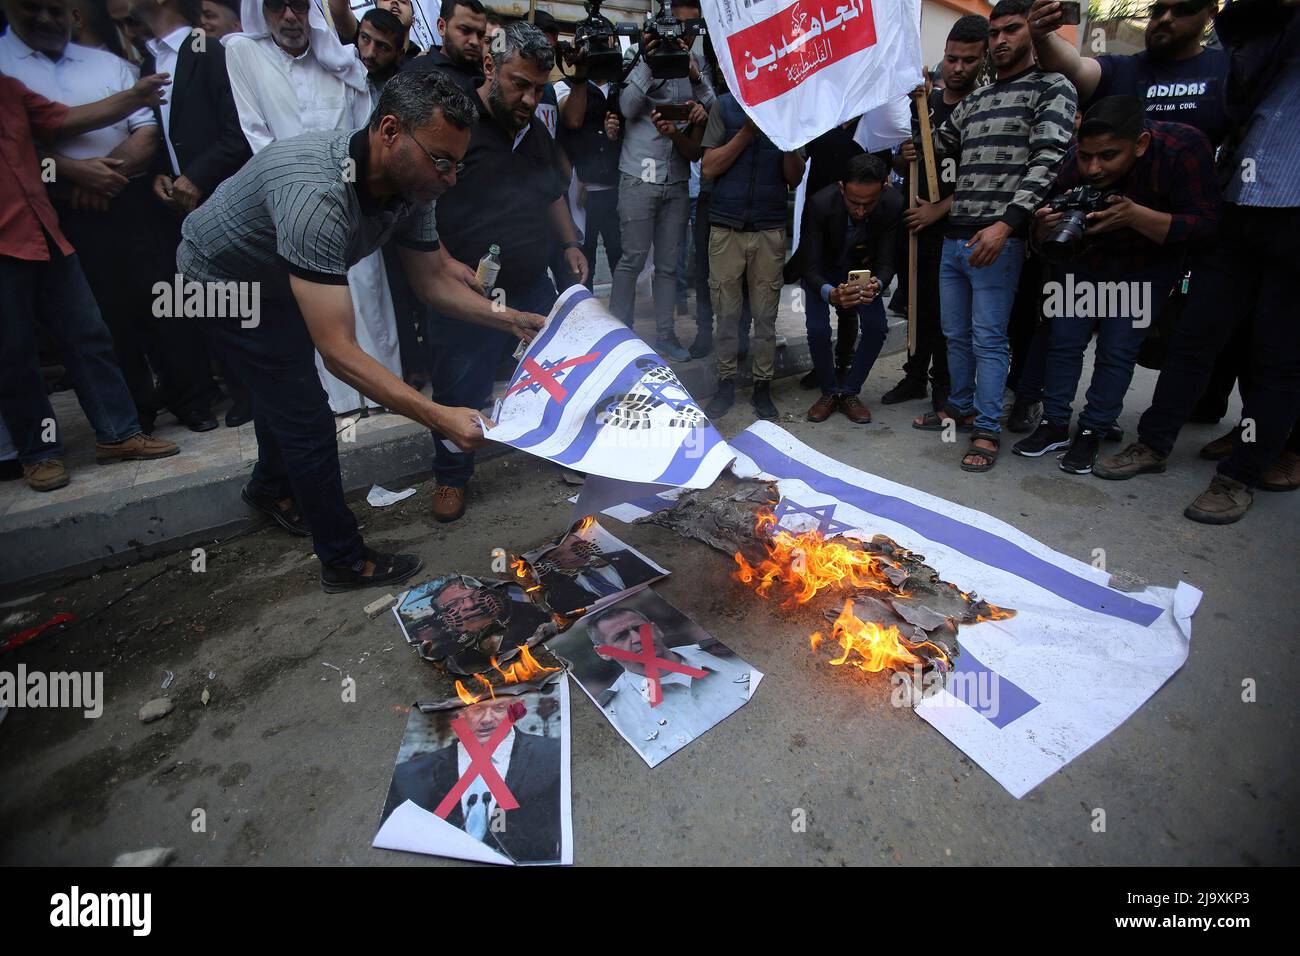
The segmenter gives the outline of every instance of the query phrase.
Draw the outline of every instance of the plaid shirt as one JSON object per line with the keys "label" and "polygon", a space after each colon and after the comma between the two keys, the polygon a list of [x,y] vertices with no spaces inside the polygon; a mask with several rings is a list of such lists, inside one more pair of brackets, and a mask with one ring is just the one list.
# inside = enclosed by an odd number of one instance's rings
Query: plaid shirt
{"label": "plaid shirt", "polygon": [[[1150,136],[1150,146],[1125,177],[1110,187],[1142,206],[1173,215],[1165,243],[1157,243],[1128,228],[1091,237],[1080,259],[1081,263],[1100,270],[1120,267],[1126,272],[1184,257],[1191,246],[1215,236],[1220,216],[1220,191],[1213,160],[1213,151],[1205,134],[1190,125],[1146,120],[1145,127]],[[1050,195],[1055,197],[1083,183],[1078,174],[1075,145],[1071,145]]]}

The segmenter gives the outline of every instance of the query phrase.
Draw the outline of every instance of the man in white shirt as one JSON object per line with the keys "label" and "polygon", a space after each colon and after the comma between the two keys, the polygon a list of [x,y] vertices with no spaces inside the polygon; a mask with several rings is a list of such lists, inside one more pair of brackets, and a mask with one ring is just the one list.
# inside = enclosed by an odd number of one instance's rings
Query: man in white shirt
{"label": "man in white shirt", "polygon": [[[210,377],[201,340],[188,324],[161,320],[153,315],[154,283],[174,276],[175,244],[169,244],[165,213],[151,197],[149,173],[161,141],[155,112],[145,107],[116,124],[62,141],[53,154],[56,175],[50,191],[63,231],[78,252],[85,275],[114,340],[114,350],[133,399],[141,427],[149,434],[163,406],[194,431],[216,427],[209,406]],[[10,27],[0,39],[0,70],[46,98],[72,106],[84,105],[131,88],[139,78],[135,68],[112,53],[71,44],[68,0],[2,0]],[[163,388],[155,392],[155,371]]]}
{"label": "man in white shirt", "polygon": [[[693,644],[668,647],[662,629],[637,610],[619,605],[597,614],[587,624],[587,633],[598,652],[603,647],[639,655],[643,653],[642,630],[648,626],[652,636],[654,657],[695,673],[661,670],[657,678],[657,690],[641,662],[616,658],[624,671],[596,701],[611,722],[653,766],[717,724],[749,700],[749,665],[733,656],[722,657]],[[655,695],[662,697],[657,705],[650,704]]]}

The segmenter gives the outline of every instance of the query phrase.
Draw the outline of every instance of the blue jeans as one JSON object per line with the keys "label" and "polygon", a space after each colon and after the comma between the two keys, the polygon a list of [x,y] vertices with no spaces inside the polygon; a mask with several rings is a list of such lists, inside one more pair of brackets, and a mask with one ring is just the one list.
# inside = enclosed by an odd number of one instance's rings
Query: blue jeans
{"label": "blue jeans", "polygon": [[1114,424],[1122,411],[1125,394],[1131,382],[1139,350],[1152,325],[1156,322],[1182,272],[1180,262],[1138,271],[1123,272],[1118,268],[1100,273],[1072,265],[1055,267],[1052,271],[1052,280],[1068,291],[1067,274],[1073,274],[1074,289],[1087,282],[1094,288],[1100,283],[1146,283],[1150,311],[1136,327],[1131,309],[1121,315],[1098,318],[1055,315],[1050,317],[1050,344],[1047,348],[1043,397],[1044,417],[1053,424],[1068,425],[1071,418],[1071,407],[1082,371],[1083,357],[1094,327],[1098,329],[1092,378],[1086,396],[1086,404],[1079,417],[1079,426],[1104,431]]}
{"label": "blue jeans", "polygon": [[[491,395],[497,369],[503,358],[509,355],[517,339],[510,333],[454,319],[434,313],[430,323],[429,345],[432,392],[431,397],[434,402],[453,407],[481,408]],[[431,428],[434,445],[433,471],[438,484],[460,488],[466,487],[474,471],[474,452],[451,451],[444,443],[446,436]],[[506,296],[510,308],[546,315],[554,305],[557,295],[551,279],[545,273],[522,292]]]}
{"label": "blue jeans", "polygon": [[850,367],[842,384],[837,384],[835,360],[831,342],[830,305],[822,299],[820,290],[811,288],[806,281],[801,283],[804,292],[806,325],[810,352],[820,388],[823,395],[858,395],[887,337],[887,318],[882,297],[878,297],[868,304],[858,306],[856,310],[861,330]]}
{"label": "blue jeans", "polygon": [[115,359],[113,341],[75,255],[65,257],[52,249],[49,262],[33,262],[0,255],[0,396],[0,409],[22,463],[29,464],[64,456],[57,427],[48,431],[45,424],[55,420],[39,365],[36,327],[38,322],[57,338],[67,374],[99,443],[117,443],[142,432],[133,400]]}
{"label": "blue jeans", "polygon": [[311,529],[315,554],[323,565],[353,566],[366,556],[355,518],[345,502],[338,453],[335,421],[315,367],[315,349],[296,301],[262,297],[260,324],[247,329],[237,319],[205,318],[210,340],[226,367],[240,379],[250,393],[259,454],[248,487],[250,494],[278,500],[291,497]]}
{"label": "blue jeans", "polygon": [[1011,238],[1007,240],[997,259],[985,268],[974,268],[969,261],[971,250],[966,245],[967,240],[945,239],[940,268],[941,323],[947,342],[949,371],[951,382],[948,409],[960,418],[975,412],[975,428],[1000,433],[1002,398],[1009,367],[1008,322],[1025,256],[1024,240]]}

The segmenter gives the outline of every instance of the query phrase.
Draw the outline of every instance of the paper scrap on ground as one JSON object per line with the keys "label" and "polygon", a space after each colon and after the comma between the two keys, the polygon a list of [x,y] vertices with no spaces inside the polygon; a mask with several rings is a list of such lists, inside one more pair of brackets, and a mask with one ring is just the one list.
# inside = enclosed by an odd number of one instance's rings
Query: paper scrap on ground
{"label": "paper scrap on ground", "polygon": [[573,859],[570,775],[569,686],[559,673],[538,688],[513,696],[490,698],[465,706],[413,708],[400,747],[374,846],[497,864],[570,864]]}
{"label": "paper scrap on ground", "polygon": [[542,330],[532,342],[492,415],[496,425],[485,430],[486,437],[582,472],[630,481],[696,488],[708,486],[732,459],[727,445],[667,364],[625,325],[610,315],[584,286],[572,286],[561,295]]}
{"label": "paper scrap on ground", "polygon": [[513,582],[449,573],[401,594],[393,610],[407,642],[426,660],[440,664],[453,672],[466,675],[486,671],[513,658],[521,646],[536,644],[553,629],[550,615],[531,601],[521,587]]}
{"label": "paper scrap on ground", "polygon": [[374,507],[388,507],[417,493],[415,488],[408,488],[401,491],[394,492],[375,484],[370,490],[367,497],[367,503]]}
{"label": "paper scrap on ground", "polygon": [[668,575],[669,571],[606,531],[594,518],[585,518],[575,523],[560,539],[522,555],[541,589],[532,596],[552,611],[567,617],[596,611],[628,594]]}
{"label": "paper scrap on ground", "polygon": [[945,689],[921,702],[915,710],[1018,798],[1119,726],[1181,667],[1187,657],[1193,616],[1201,591],[1187,584],[1130,594],[1107,587],[1108,573],[1053,550],[996,518],[840,463],[808,447],[774,424],[759,421],[732,440],[738,476],[777,479],[781,497],[777,510],[781,526],[796,532],[816,528],[829,535],[859,528],[865,537],[879,533],[918,553],[945,578],[1017,612],[1014,618],[961,627],[961,655]]}
{"label": "paper scrap on ground", "polygon": [[547,641],[548,649],[571,664],[570,673],[615,728],[652,768],[746,704],[764,676],[701,627],[649,588],[583,618],[566,632]]}

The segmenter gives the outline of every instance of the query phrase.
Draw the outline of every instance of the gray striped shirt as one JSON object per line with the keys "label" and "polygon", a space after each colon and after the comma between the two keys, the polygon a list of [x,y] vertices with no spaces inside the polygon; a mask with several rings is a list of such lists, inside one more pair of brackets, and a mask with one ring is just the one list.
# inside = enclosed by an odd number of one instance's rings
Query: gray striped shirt
{"label": "gray striped shirt", "polygon": [[433,204],[408,203],[400,199],[381,204],[371,197],[365,187],[368,158],[368,132],[365,128],[354,132],[325,131],[308,133],[267,146],[213,192],[212,196],[184,220],[177,256],[178,271],[187,278],[206,282],[261,281],[264,295],[280,299],[289,297],[289,274],[326,284],[347,284],[347,270],[395,236],[399,243],[418,249],[437,249],[438,241]]}

